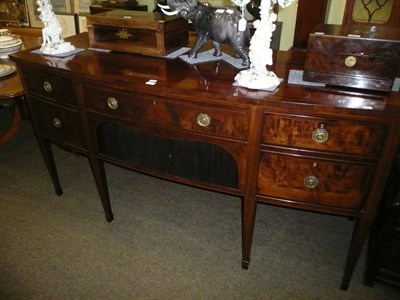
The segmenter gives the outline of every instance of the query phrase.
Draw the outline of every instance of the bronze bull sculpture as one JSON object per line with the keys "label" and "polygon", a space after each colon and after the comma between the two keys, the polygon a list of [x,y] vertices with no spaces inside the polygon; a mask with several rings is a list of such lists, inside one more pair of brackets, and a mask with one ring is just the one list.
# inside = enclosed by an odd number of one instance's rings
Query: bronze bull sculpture
{"label": "bronze bull sculpture", "polygon": [[159,5],[163,13],[167,15],[177,15],[187,20],[192,21],[195,27],[197,38],[194,46],[189,53],[189,57],[193,58],[197,58],[198,53],[202,47],[206,44],[209,39],[213,40],[214,51],[213,56],[222,56],[221,47],[221,43],[229,45],[235,52],[235,57],[241,58],[243,62],[242,66],[249,66],[250,63],[248,54],[245,50],[245,46],[249,38],[249,29],[246,21],[243,27],[239,25],[239,21],[245,21],[237,9],[225,8],[215,8],[201,3],[196,0],[167,0],[167,5]]}

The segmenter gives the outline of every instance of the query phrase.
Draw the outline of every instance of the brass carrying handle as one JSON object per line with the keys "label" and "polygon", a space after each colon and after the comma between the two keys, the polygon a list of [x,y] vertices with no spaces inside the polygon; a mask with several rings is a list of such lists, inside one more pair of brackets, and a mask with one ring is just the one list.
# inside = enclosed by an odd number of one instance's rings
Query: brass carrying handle
{"label": "brass carrying handle", "polygon": [[208,127],[210,125],[211,121],[211,119],[207,114],[203,113],[199,113],[197,116],[197,124],[200,126],[204,127]]}
{"label": "brass carrying handle", "polygon": [[57,118],[54,118],[53,120],[53,124],[56,128],[60,128],[62,125],[61,120]]}
{"label": "brass carrying handle", "polygon": [[312,176],[307,176],[304,180],[304,184],[306,188],[310,188],[311,189],[315,188],[319,185],[319,181],[317,177],[310,175]]}
{"label": "brass carrying handle", "polygon": [[110,97],[107,99],[107,103],[108,107],[114,110],[116,110],[118,107],[118,102],[114,97]]}
{"label": "brass carrying handle", "polygon": [[327,130],[325,128],[325,124],[323,123],[321,123],[317,129],[313,131],[312,136],[312,138],[316,143],[321,144],[325,143],[328,139],[329,138],[329,134]]}
{"label": "brass carrying handle", "polygon": [[46,79],[43,83],[43,87],[45,91],[49,93],[52,92],[53,88],[52,90],[52,86],[50,82]]}

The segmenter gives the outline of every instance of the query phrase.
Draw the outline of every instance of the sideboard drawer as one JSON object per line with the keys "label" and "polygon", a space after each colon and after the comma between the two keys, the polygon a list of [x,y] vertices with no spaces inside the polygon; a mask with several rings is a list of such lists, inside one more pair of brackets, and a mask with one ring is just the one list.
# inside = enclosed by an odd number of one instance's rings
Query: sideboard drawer
{"label": "sideboard drawer", "polygon": [[24,68],[23,71],[24,80],[28,93],[33,93],[47,98],[53,101],[71,105],[78,106],[74,91],[73,82],[71,78],[55,75],[51,73],[41,72],[39,70]]}
{"label": "sideboard drawer", "polygon": [[197,103],[191,104],[176,103],[172,100],[131,93],[129,95],[116,90],[103,89],[88,85],[84,85],[84,94],[88,109],[115,117],[128,118],[134,121],[148,123],[196,132],[241,140],[247,140],[248,124],[248,111],[236,108],[206,105]]}
{"label": "sideboard drawer", "polygon": [[61,142],[65,144],[69,144],[83,149],[87,149],[84,134],[82,130],[83,126],[81,121],[79,112],[63,107],[32,98],[30,98],[32,111],[35,117],[40,134],[50,140],[57,142]]}
{"label": "sideboard drawer", "polygon": [[348,120],[328,119],[304,117],[281,114],[265,114],[263,119],[262,134],[262,143],[266,144],[308,149],[367,156],[378,157],[385,138],[385,128],[383,124],[365,123]]}
{"label": "sideboard drawer", "polygon": [[375,167],[373,165],[339,162],[303,157],[292,156],[267,152],[261,152],[259,175],[258,176],[258,194],[261,195],[321,205],[339,207],[357,210],[361,209],[363,200],[368,190],[364,187],[370,186]]}

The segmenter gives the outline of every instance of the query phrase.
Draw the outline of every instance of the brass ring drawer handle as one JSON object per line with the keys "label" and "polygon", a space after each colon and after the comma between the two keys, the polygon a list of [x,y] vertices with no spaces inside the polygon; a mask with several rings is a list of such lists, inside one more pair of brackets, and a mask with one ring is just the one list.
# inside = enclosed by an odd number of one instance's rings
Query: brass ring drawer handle
{"label": "brass ring drawer handle", "polygon": [[114,110],[116,110],[118,107],[118,102],[114,97],[110,97],[107,99],[107,103],[108,107]]}
{"label": "brass ring drawer handle", "polygon": [[356,65],[357,61],[357,58],[353,56],[350,56],[346,57],[345,61],[345,65],[348,67],[352,67]]}
{"label": "brass ring drawer handle", "polygon": [[329,134],[327,130],[325,128],[325,124],[321,123],[320,126],[320,127],[313,131],[312,136],[312,138],[316,143],[321,144],[325,143],[328,139],[329,138]]}
{"label": "brass ring drawer handle", "polygon": [[206,127],[210,125],[211,121],[211,119],[207,114],[203,113],[199,113],[197,116],[197,123],[199,126]]}
{"label": "brass ring drawer handle", "polygon": [[59,120],[61,119],[55,118],[53,120],[53,124],[56,128],[60,128],[62,125],[61,121]]}
{"label": "brass ring drawer handle", "polygon": [[319,181],[317,177],[313,176],[308,176],[304,179],[304,183],[305,187],[312,189],[317,187],[319,185]]}
{"label": "brass ring drawer handle", "polygon": [[51,83],[47,80],[46,79],[43,83],[43,87],[45,91],[49,93],[52,92],[53,88],[52,90],[52,86]]}

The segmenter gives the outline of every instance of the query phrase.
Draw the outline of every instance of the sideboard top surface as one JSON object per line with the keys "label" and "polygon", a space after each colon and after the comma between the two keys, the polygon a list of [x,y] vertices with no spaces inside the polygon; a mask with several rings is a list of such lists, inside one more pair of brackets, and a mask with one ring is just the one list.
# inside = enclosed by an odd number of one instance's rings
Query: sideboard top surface
{"label": "sideboard top surface", "polygon": [[[400,93],[394,92],[388,93],[356,90],[332,87],[316,87],[300,85],[288,84],[289,70],[303,70],[306,51],[278,51],[274,53],[274,65],[268,68],[277,74],[283,80],[280,86],[273,92],[258,90],[253,90],[233,85],[235,75],[240,71],[224,61],[204,63],[195,65],[191,65],[178,58],[172,59],[114,52],[109,53],[91,50],[87,33],[82,33],[67,39],[74,45],[85,50],[75,55],[63,58],[54,57],[35,54],[29,49],[12,55],[13,60],[39,66],[56,68],[59,75],[66,74],[78,77],[82,80],[95,80],[100,85],[104,82],[109,86],[126,89],[130,87],[132,91],[188,101],[201,100],[211,103],[228,104],[234,104],[239,106],[256,105],[264,106],[270,109],[305,109],[309,111],[346,114],[353,115],[380,115],[400,117]],[[145,84],[152,79],[158,82],[154,85]]]}

